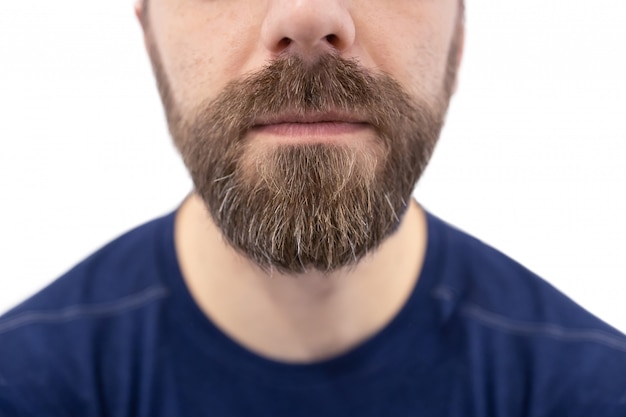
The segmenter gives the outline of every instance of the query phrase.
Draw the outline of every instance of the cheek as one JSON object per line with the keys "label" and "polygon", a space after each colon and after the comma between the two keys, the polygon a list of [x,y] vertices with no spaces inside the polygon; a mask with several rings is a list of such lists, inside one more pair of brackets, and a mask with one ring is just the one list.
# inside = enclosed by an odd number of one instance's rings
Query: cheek
{"label": "cheek", "polygon": [[250,55],[251,41],[254,37],[250,30],[251,23],[228,13],[222,13],[203,19],[191,17],[187,13],[183,16],[168,19],[165,25],[155,28],[157,49],[175,101],[181,110],[188,111],[217,95],[229,81],[240,77],[246,58]]}
{"label": "cheek", "polygon": [[[409,93],[423,97],[435,97],[440,95],[446,72],[450,43],[456,22],[457,8],[457,0],[438,0],[434,1],[408,0],[395,0],[383,6],[379,3],[373,2],[360,16],[361,32],[361,47],[371,59],[372,67],[387,72],[407,89]],[[375,3],[379,6],[374,8]]]}
{"label": "cheek", "polygon": [[188,49],[179,49],[176,56],[172,57],[169,62],[172,62],[171,71],[168,76],[172,87],[174,97],[180,109],[187,112],[198,106],[202,102],[207,99],[211,98],[215,95],[214,91],[221,82],[217,75],[219,72],[214,63],[216,59],[214,54],[210,54],[205,51],[197,51],[190,48]]}
{"label": "cheek", "polygon": [[433,24],[429,16],[421,16],[414,11],[400,18],[397,12],[381,20],[380,12],[375,25],[368,23],[360,33],[358,47],[362,56],[367,57],[364,65],[387,73],[407,89],[410,94],[425,97],[430,97],[439,93],[445,72],[447,51],[446,40],[447,34]]}
{"label": "cheek", "polygon": [[422,97],[432,97],[440,93],[445,71],[447,59],[445,57],[447,51],[443,48],[435,47],[434,43],[428,38],[428,34],[422,33],[412,41],[404,37],[378,47],[378,52],[374,58],[374,67],[388,73],[406,89],[410,95]]}
{"label": "cheek", "polygon": [[412,94],[423,97],[436,97],[440,95],[444,80],[447,60],[447,48],[435,47],[434,41],[426,44],[415,45],[413,50],[406,52],[405,56],[408,58],[405,63],[406,71],[405,76],[408,79]]}
{"label": "cheek", "polygon": [[431,97],[439,95],[445,74],[447,58],[447,32],[443,32],[441,27],[437,28],[432,22],[422,22],[418,29],[413,30],[412,36],[399,44],[398,58],[402,59],[403,75],[409,82],[414,94],[424,97]]}

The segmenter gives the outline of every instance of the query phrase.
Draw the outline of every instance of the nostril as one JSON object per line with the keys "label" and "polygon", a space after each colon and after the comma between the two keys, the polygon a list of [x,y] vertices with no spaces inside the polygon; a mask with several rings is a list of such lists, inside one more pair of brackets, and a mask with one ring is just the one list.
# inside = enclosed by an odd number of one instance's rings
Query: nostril
{"label": "nostril", "polygon": [[334,34],[330,34],[325,37],[325,38],[328,43],[336,47],[338,46],[339,42],[339,37]]}
{"label": "nostril", "polygon": [[288,47],[292,42],[291,38],[285,37],[279,41],[278,46],[280,49],[284,49]]}

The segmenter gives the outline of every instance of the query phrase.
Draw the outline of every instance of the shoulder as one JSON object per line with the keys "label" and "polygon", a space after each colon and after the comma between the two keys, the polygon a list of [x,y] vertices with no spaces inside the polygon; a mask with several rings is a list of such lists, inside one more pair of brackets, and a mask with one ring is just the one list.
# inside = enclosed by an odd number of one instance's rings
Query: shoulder
{"label": "shoulder", "polygon": [[0,332],[7,331],[8,323],[24,313],[32,310],[54,311],[78,304],[102,304],[132,295],[158,283],[158,279],[151,273],[160,262],[165,262],[164,256],[166,251],[164,243],[172,233],[170,229],[173,225],[173,213],[141,225],[119,236],[79,263],[49,285],[5,314],[0,320]]}
{"label": "shoulder", "polygon": [[524,393],[526,406],[542,415],[539,410],[565,415],[586,415],[611,416],[626,415],[626,336],[594,316],[540,277],[501,252],[432,216],[430,221],[439,236],[441,276],[431,294],[436,301],[443,320],[463,334],[464,346],[470,359],[477,367],[478,379],[497,378],[503,383],[499,389],[504,393],[508,389]]}
{"label": "shoulder", "polygon": [[[163,246],[164,234],[171,225],[173,214],[152,221],[130,231],[108,244],[36,294],[0,317],[0,403],[22,408],[19,415],[28,415],[28,407],[38,411],[37,404],[46,404],[46,410],[59,410],[60,414],[75,415],[77,410],[67,409],[69,395],[76,399],[93,397],[92,384],[103,370],[98,368],[117,349],[131,337],[140,333],[168,292],[159,275],[162,271],[161,263],[166,261]],[[26,403],[25,392],[31,395]]]}
{"label": "shoulder", "polygon": [[512,320],[548,322],[565,326],[598,328],[607,331],[622,340],[623,335],[588,312],[545,280],[507,255],[463,231],[429,214],[429,225],[436,230],[441,276],[433,290],[435,296],[443,300],[449,299],[472,310],[471,306],[476,306],[476,315],[481,310],[502,314]]}

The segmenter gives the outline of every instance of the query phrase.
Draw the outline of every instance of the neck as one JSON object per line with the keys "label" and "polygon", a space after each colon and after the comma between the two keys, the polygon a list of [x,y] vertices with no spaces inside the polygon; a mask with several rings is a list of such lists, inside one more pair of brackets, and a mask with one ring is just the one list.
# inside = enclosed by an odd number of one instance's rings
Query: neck
{"label": "neck", "polygon": [[397,230],[373,253],[353,267],[330,273],[310,272],[296,276],[265,273],[225,243],[219,230],[212,221],[201,199],[193,193],[183,204],[178,212],[175,225],[175,242],[178,258],[185,281],[196,302],[204,312],[223,332],[246,348],[266,357],[289,362],[310,362],[332,357],[352,348],[382,329],[398,312],[407,300],[415,284],[422,266],[426,243],[426,223],[424,213],[416,203],[412,202]]}

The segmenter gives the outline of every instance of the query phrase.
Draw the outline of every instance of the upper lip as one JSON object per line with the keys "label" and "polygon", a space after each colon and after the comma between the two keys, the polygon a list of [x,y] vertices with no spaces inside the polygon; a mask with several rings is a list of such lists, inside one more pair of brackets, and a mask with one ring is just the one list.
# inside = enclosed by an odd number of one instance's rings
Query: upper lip
{"label": "upper lip", "polygon": [[283,114],[269,115],[262,116],[255,119],[254,126],[261,126],[278,124],[295,123],[366,123],[363,117],[353,114],[334,111],[328,112],[286,113]]}

